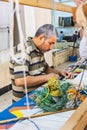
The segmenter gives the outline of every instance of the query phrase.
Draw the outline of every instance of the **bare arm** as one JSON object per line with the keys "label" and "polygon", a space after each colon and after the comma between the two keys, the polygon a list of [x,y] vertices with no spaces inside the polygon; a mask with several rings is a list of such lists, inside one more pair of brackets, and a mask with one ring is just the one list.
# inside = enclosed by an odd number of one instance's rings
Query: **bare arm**
{"label": "bare arm", "polygon": [[54,77],[58,78],[58,74],[52,73],[47,74],[38,76],[28,76],[24,78],[21,78],[15,79],[15,84],[18,86],[23,86],[25,84],[25,80],[27,82],[27,86],[32,86],[41,84],[47,82],[50,78]]}
{"label": "bare arm", "polygon": [[59,78],[59,75],[61,75],[67,78],[73,78],[73,75],[65,71],[61,70],[56,70],[49,67],[48,67],[46,71],[46,74],[37,76],[27,76],[24,78],[25,77],[21,78],[15,79],[15,84],[18,86],[23,86],[25,83],[26,80],[27,86],[32,86],[37,85],[48,82],[48,80],[52,78],[53,77]]}

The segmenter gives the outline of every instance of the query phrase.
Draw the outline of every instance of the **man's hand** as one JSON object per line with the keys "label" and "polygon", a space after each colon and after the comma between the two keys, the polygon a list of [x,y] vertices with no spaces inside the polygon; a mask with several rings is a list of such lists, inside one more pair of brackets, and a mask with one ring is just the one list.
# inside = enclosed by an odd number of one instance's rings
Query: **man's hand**
{"label": "man's hand", "polygon": [[60,74],[62,76],[64,76],[64,78],[69,79],[70,77],[70,79],[74,78],[74,77],[73,73],[70,73],[66,71],[62,71],[61,69]]}
{"label": "man's hand", "polygon": [[77,6],[78,6],[83,2],[86,0],[74,0]]}

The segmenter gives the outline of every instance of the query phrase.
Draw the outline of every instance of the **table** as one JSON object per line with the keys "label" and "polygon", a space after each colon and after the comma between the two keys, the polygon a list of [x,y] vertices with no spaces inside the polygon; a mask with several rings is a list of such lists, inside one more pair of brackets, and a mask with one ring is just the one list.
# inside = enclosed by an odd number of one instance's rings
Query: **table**
{"label": "table", "polygon": [[[69,112],[65,112],[49,115],[40,117],[36,118],[38,117],[34,118],[33,119],[34,123],[36,123],[39,128],[39,130],[60,130],[61,126],[64,125],[64,124],[67,120],[73,113],[75,111],[67,111]],[[25,129],[25,125],[21,124],[17,124],[19,125],[14,125],[13,128],[9,129],[12,130],[20,130],[18,128],[20,127],[21,130],[24,130],[24,127]],[[28,130],[29,130],[28,122],[29,123],[30,122],[26,121],[27,123],[27,128],[25,130]],[[32,130],[33,130],[35,129],[29,129]]]}
{"label": "table", "polygon": [[[40,128],[38,129],[36,130],[60,130],[60,129],[65,123],[74,112],[76,110],[74,110],[63,112],[60,113],[60,110],[59,113],[57,113],[53,114],[53,112],[51,115],[47,115],[33,118],[31,119],[31,118],[22,120],[23,118],[19,121],[15,114],[11,113],[14,111],[10,111],[14,108],[18,109],[18,107],[25,107],[25,109],[27,105],[26,104],[26,96],[24,97],[20,100],[14,103],[3,111],[1,112],[0,112],[0,129],[3,130],[17,130],[21,129],[21,130],[23,129],[24,130],[24,128],[26,130],[28,129],[29,130],[29,129],[30,126],[28,126],[29,122],[31,123],[31,120],[33,121],[33,125],[34,125],[33,127],[35,127],[35,126],[34,123],[35,124]],[[36,103],[32,102],[31,98],[29,98],[30,106],[35,106],[35,104]],[[33,91],[29,93],[28,96],[30,96],[35,92]],[[1,124],[2,122],[2,121],[4,122],[4,123],[5,124]],[[30,130],[34,130],[33,128],[31,129]],[[26,129],[25,128],[25,124],[26,125]],[[5,122],[4,121],[8,121],[6,122]],[[17,112],[16,113],[17,115]],[[11,119],[13,120],[10,120]]]}
{"label": "table", "polygon": [[[30,119],[31,120],[36,124],[37,124],[37,125],[40,129],[41,130],[54,130],[52,129],[57,130],[61,129],[60,128],[72,114],[74,111],[74,110],[71,111],[63,112],[50,115],[43,116]],[[15,107],[24,107],[22,106],[26,107],[26,97],[25,97],[20,100],[14,103],[3,111],[1,112],[0,113],[0,122],[3,121],[16,118],[16,116],[11,113],[10,112],[11,109]],[[22,129],[24,130],[25,124],[24,126],[23,124],[31,121],[27,120],[26,118],[25,120],[21,120],[22,123],[21,124],[19,120],[18,122],[18,120],[9,122],[2,124],[0,124],[0,129],[3,130],[9,130],[7,129],[12,130],[19,130],[19,128],[22,130]],[[29,128],[28,124],[27,127],[25,130],[27,130],[27,129],[29,130]],[[27,95],[29,95],[33,94],[33,90],[32,92]],[[29,99],[30,103],[32,102],[31,99]],[[35,129],[30,129],[30,130],[34,130]],[[36,104],[31,104],[34,105]]]}

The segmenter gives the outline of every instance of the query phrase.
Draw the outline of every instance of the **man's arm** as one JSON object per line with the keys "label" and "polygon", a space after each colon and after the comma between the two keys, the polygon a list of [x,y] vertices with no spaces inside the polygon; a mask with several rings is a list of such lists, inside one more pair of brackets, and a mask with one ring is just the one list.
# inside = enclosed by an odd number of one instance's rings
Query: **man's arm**
{"label": "man's arm", "polygon": [[26,81],[27,86],[33,86],[38,85],[44,83],[45,83],[50,79],[53,77],[54,77],[58,78],[58,74],[52,73],[50,73],[48,74],[36,76],[27,76],[23,78],[19,78],[15,79],[15,84],[18,86],[24,86],[24,85]]}
{"label": "man's arm", "polygon": [[63,70],[53,69],[49,67],[48,67],[46,71],[46,73],[53,73],[57,74],[66,78],[73,78],[73,74],[72,73],[68,73],[68,72]]}
{"label": "man's arm", "polygon": [[59,75],[63,76],[67,78],[73,78],[73,75],[72,74],[65,71],[52,69],[53,68],[48,67],[46,71],[47,74],[36,76],[29,76],[29,75],[25,77],[21,78],[19,78],[15,79],[15,84],[18,86],[24,86],[26,81],[27,86],[33,86],[48,82],[48,80],[52,78],[53,77],[59,78]]}

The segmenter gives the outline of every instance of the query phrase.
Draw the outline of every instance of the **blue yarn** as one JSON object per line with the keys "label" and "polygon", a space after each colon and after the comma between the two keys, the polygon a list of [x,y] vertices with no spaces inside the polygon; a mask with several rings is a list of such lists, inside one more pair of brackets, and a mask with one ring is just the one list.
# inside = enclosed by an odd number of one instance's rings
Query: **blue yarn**
{"label": "blue yarn", "polygon": [[34,121],[30,120],[28,121],[32,122],[37,129],[37,130],[41,130],[40,129],[36,123]]}

